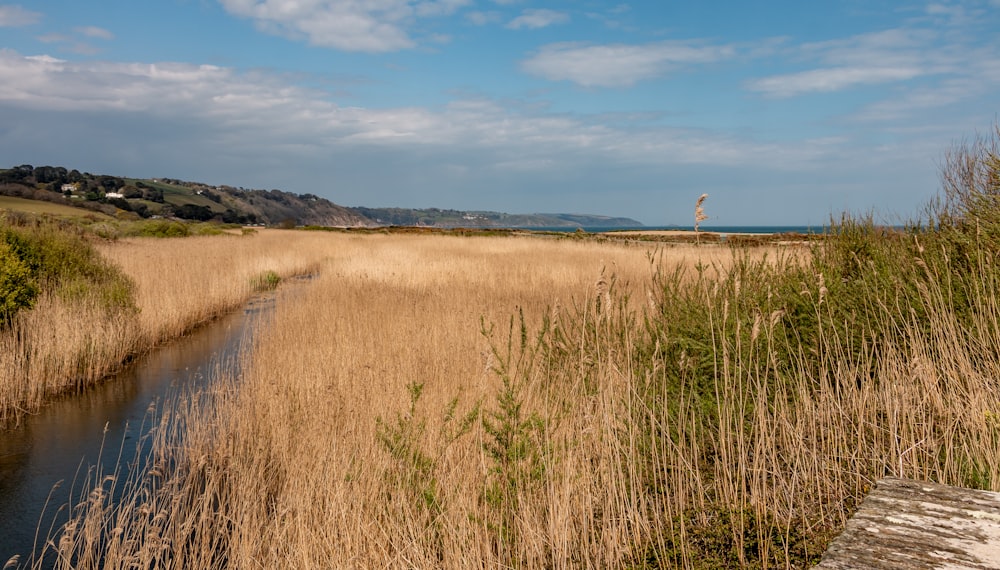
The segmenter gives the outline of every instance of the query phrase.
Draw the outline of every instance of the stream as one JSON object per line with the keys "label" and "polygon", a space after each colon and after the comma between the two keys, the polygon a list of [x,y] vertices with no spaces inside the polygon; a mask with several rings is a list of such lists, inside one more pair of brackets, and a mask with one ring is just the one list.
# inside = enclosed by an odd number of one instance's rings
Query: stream
{"label": "stream", "polygon": [[220,369],[239,374],[239,350],[251,337],[256,319],[273,308],[274,296],[259,298],[245,307],[149,352],[106,381],[81,393],[60,398],[48,404],[35,414],[26,416],[17,428],[0,432],[0,566],[17,553],[22,565],[40,550],[47,535],[66,520],[68,503],[78,495],[90,469],[99,469],[101,473],[128,472],[128,464],[135,462],[137,449],[154,421],[149,412],[153,408],[159,408],[171,397],[198,390],[213,382]]}

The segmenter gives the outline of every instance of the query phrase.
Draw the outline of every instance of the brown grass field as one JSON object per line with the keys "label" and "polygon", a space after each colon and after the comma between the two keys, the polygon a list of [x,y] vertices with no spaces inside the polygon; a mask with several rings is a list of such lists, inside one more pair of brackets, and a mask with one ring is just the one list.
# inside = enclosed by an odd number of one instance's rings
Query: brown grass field
{"label": "brown grass field", "polygon": [[[205,461],[225,461],[248,452],[253,454],[224,469],[230,477],[280,477],[259,483],[283,495],[294,485],[294,518],[280,517],[292,527],[271,528],[269,499],[241,514],[240,540],[256,539],[232,551],[233,561],[300,566],[392,564],[430,562],[444,544],[422,545],[425,524],[446,514],[427,511],[409,480],[407,457],[395,457],[378,431],[416,412],[428,421],[412,443],[433,457],[437,492],[457,509],[447,511],[460,535],[435,538],[463,551],[455,541],[479,537],[476,549],[448,554],[468,563],[498,561],[509,554],[491,549],[486,522],[466,519],[481,499],[486,467],[475,455],[483,435],[469,433],[448,442],[448,425],[439,418],[456,398],[456,414],[492,405],[499,383],[490,345],[504,342],[512,316],[522,314],[533,330],[543,317],[571,313],[594,302],[598,295],[628,294],[631,307],[651,302],[647,285],[656,265],[725,265],[732,257],[726,249],[683,246],[653,250],[649,247],[518,237],[473,238],[285,232],[274,230],[247,237],[206,237],[175,240],[129,239],[101,246],[102,251],[136,281],[140,316],[138,330],[128,330],[149,347],[246,300],[251,276],[268,269],[287,275],[317,272],[319,277],[284,294],[272,322],[260,332],[251,373],[224,390],[239,397],[221,399],[217,409],[192,411],[189,446],[210,444],[198,434],[221,428],[240,450],[206,450]],[[262,550],[280,535],[283,546],[264,560]],[[423,385],[415,410],[408,410],[413,383]],[[59,542],[66,549],[78,539],[69,532]],[[127,528],[150,540],[141,524]],[[205,560],[184,560],[179,566],[196,567]],[[489,339],[482,332],[484,323],[497,330]],[[73,319],[48,327],[66,331]],[[269,474],[245,472],[243,468],[272,470]],[[179,475],[171,485],[194,483]],[[384,494],[407,493],[405,502]],[[580,545],[566,543],[565,556]],[[204,434],[216,444],[221,433]],[[388,524],[405,524],[401,529],[380,528]],[[565,522],[575,524],[572,511]]]}
{"label": "brown grass field", "polygon": [[[742,567],[809,567],[844,524],[854,505],[880,476],[894,475],[991,488],[1000,482],[999,361],[963,347],[1000,345],[995,328],[985,326],[969,341],[932,280],[925,290],[927,318],[898,327],[890,321],[895,309],[874,294],[861,302],[882,303],[870,319],[843,330],[832,304],[851,282],[828,281],[809,264],[810,249],[786,248],[659,247],[551,238],[274,232],[244,237],[126,240],[103,249],[139,283],[143,336],[163,339],[242,301],[249,277],[262,270],[316,273],[314,280],[280,290],[275,312],[257,333],[242,376],[216,386],[212,400],[193,396],[166,408],[151,462],[95,480],[93,490],[73,511],[77,517],[48,542],[63,567],[253,568]],[[1000,316],[990,280],[974,311],[985,324]],[[866,348],[849,344],[891,328],[902,339]],[[806,340],[805,316],[817,325],[816,341]],[[120,490],[127,500],[112,506],[107,498]],[[194,306],[199,298],[212,299],[213,310]],[[778,275],[794,275],[782,290]]]}
{"label": "brown grass field", "polygon": [[927,207],[926,220],[901,230],[845,215],[815,242],[780,245],[753,239],[694,244],[641,242],[630,237],[447,236],[420,229],[407,234],[265,231],[252,235],[165,239],[125,239],[99,247],[132,280],[138,308],[109,313],[47,293],[0,331],[0,411],[8,419],[43,404],[53,393],[94,382],[121,362],[243,303],[279,278],[309,273],[315,277],[277,289],[274,306],[243,353],[239,376],[228,373],[206,393],[184,395],[163,405],[150,437],[151,454],[132,461],[128,472],[92,473],[62,528],[43,530],[45,553],[9,561],[5,567],[110,568],[812,568],[876,481],[889,475],[1000,492],[1000,126],[991,133],[958,146],[944,157],[941,197]]}

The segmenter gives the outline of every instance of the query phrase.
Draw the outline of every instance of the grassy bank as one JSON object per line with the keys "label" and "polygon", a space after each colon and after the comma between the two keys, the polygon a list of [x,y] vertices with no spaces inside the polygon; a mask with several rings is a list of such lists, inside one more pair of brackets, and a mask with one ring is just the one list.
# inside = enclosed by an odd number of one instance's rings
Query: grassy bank
{"label": "grassy bank", "polygon": [[[287,232],[264,231],[244,236],[224,235],[173,240],[136,238],[108,242],[73,223],[23,214],[10,214],[0,224],[0,321],[0,424],[9,424],[42,405],[46,399],[64,392],[81,390],[119,368],[126,360],[242,304],[253,295],[286,277],[313,272],[324,255],[315,248],[304,247],[301,254],[288,251]],[[307,243],[314,238],[301,234],[297,243]]]}
{"label": "grassy bank", "polygon": [[76,224],[22,214],[7,214],[0,217],[0,426],[15,419],[21,414],[34,410],[44,398],[65,391],[77,389],[97,380],[124,360],[136,347],[137,329],[135,319],[139,309],[134,302],[134,283],[121,271],[98,255]]}

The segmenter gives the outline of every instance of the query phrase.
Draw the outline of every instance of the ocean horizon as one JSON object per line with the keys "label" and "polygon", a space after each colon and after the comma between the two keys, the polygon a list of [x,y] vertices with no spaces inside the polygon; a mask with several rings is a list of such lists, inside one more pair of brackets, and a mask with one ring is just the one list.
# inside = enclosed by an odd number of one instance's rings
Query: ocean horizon
{"label": "ocean horizon", "polygon": [[[722,234],[738,233],[743,234],[769,234],[784,233],[821,234],[826,231],[827,226],[821,225],[814,226],[806,225],[748,225],[744,226],[700,226],[698,231]],[[592,227],[584,226],[579,228],[589,233],[596,233],[622,231],[694,231],[694,226],[683,226],[671,225],[669,226],[654,226]],[[528,227],[523,229],[535,231],[573,232],[578,228],[562,227]]]}

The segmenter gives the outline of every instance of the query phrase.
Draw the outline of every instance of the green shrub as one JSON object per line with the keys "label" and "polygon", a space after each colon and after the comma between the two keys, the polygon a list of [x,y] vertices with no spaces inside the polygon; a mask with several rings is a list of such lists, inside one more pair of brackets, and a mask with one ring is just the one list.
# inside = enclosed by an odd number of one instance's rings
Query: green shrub
{"label": "green shrub", "polygon": [[0,326],[8,324],[15,314],[22,309],[28,309],[33,305],[38,293],[38,288],[31,276],[31,271],[27,266],[11,249],[5,242],[0,242]]}
{"label": "green shrub", "polygon": [[191,234],[200,236],[221,235],[225,233],[224,230],[228,227],[234,227],[231,225],[223,226],[222,224],[207,222],[203,223],[194,224],[191,229]]}
{"label": "green shrub", "polygon": [[267,270],[251,278],[251,289],[258,292],[270,291],[276,289],[282,280],[279,274],[272,270]]}
{"label": "green shrub", "polygon": [[6,223],[0,223],[0,257],[2,261],[0,296],[4,298],[5,313],[7,321],[18,310],[30,307],[35,297],[43,291],[48,291],[68,302],[94,302],[107,311],[137,311],[133,297],[134,285],[121,271],[103,259],[93,248],[80,228],[54,220],[9,218]]}
{"label": "green shrub", "polygon": [[425,539],[443,552],[446,532],[441,516],[445,509],[444,494],[437,477],[442,459],[453,444],[471,431],[480,415],[480,408],[478,403],[459,418],[457,414],[459,398],[455,397],[447,404],[441,417],[441,423],[434,447],[425,442],[427,431],[427,417],[417,407],[424,388],[424,383],[412,382],[407,387],[409,394],[409,406],[405,414],[397,412],[394,419],[389,420],[376,416],[376,437],[392,460],[391,467],[384,472],[386,486],[385,504],[398,508],[409,509],[416,517]]}
{"label": "green shrub", "polygon": [[131,235],[136,235],[144,237],[156,237],[160,238],[175,237],[187,237],[191,233],[188,225],[181,222],[166,220],[150,220],[139,224],[133,229]]}
{"label": "green shrub", "polygon": [[[995,375],[996,297],[1000,276],[1000,129],[992,138],[955,151],[945,166],[945,200],[929,209],[928,222],[900,228],[881,226],[870,216],[844,216],[831,224],[824,238],[813,243],[810,258],[794,263],[749,262],[738,257],[720,277],[702,269],[696,277],[679,273],[656,276],[654,311],[646,317],[646,334],[634,354],[635,390],[643,402],[632,422],[642,431],[638,455],[648,459],[637,480],[649,483],[653,494],[669,492],[669,485],[661,482],[655,444],[646,449],[642,441],[669,441],[672,447],[682,446],[692,433],[699,433],[697,452],[689,468],[707,490],[698,508],[673,517],[672,533],[656,547],[636,549],[637,566],[680,565],[698,567],[808,566],[815,562],[836,526],[825,525],[807,509],[778,523],[769,509],[747,510],[748,503],[710,492],[722,488],[732,455],[731,442],[762,442],[760,417],[772,407],[802,398],[813,401],[809,390],[828,390],[825,380],[836,379],[833,390],[848,393],[899,378],[886,374],[887,358],[915,346],[930,352],[968,350],[976,356],[966,374],[990,377]],[[961,485],[990,488],[989,465],[970,451],[948,446],[938,463],[955,465]],[[838,466],[855,477],[875,479],[885,474],[876,460],[866,472],[846,458]],[[942,378],[942,391],[962,399],[962,378]],[[749,498],[750,482],[726,480],[735,496]],[[840,495],[838,507],[849,513],[852,497]],[[800,520],[814,529],[801,532]]]}

